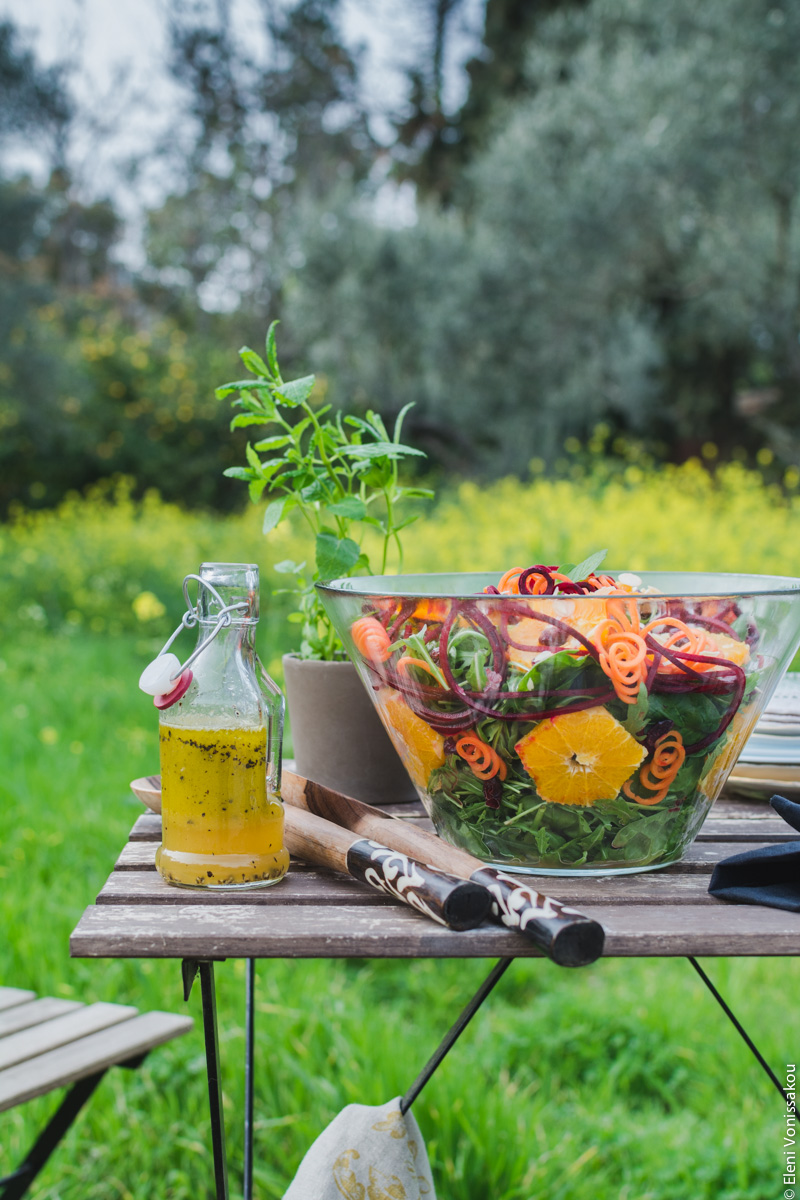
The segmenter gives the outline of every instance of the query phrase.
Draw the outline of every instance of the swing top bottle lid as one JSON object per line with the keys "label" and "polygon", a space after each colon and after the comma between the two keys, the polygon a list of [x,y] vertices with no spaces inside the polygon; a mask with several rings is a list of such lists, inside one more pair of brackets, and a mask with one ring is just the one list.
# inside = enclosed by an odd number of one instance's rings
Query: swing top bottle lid
{"label": "swing top bottle lid", "polygon": [[256,564],[244,563],[204,562],[200,566],[199,575],[202,581],[209,583],[209,588],[198,586],[198,613],[201,621],[216,621],[220,611],[219,597],[225,606],[246,602],[249,608],[230,614],[232,624],[257,623],[259,616],[259,569]]}

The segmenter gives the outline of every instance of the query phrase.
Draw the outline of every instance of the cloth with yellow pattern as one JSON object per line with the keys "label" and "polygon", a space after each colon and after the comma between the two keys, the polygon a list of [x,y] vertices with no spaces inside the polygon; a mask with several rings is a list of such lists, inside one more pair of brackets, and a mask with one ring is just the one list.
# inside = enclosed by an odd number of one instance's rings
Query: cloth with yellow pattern
{"label": "cloth with yellow pattern", "polygon": [[303,1159],[296,1175],[283,1200],[429,1200],[435,1200],[435,1192],[426,1150],[417,1122],[410,1111],[402,1115],[399,1097],[380,1107],[352,1104],[343,1109],[315,1141]]}

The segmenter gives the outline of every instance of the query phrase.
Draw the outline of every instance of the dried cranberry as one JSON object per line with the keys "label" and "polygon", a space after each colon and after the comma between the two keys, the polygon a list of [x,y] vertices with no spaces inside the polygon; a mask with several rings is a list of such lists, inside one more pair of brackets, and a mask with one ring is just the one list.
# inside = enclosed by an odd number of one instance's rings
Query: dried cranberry
{"label": "dried cranberry", "polygon": [[550,647],[554,647],[563,645],[565,638],[565,632],[554,626],[548,626],[540,633],[539,640],[539,645]]}
{"label": "dried cranberry", "polygon": [[502,783],[498,775],[496,775],[485,781],[483,785],[483,792],[486,804],[491,809],[499,809],[503,790]]}

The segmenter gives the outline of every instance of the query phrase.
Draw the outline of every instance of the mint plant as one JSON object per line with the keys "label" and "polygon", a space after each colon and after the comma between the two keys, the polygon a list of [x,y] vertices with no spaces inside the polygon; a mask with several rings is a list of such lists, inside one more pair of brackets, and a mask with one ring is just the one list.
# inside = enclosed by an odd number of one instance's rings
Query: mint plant
{"label": "mint plant", "polygon": [[[217,399],[236,395],[231,404],[241,410],[231,421],[231,429],[246,426],[275,427],[270,436],[246,447],[247,466],[227,468],[224,475],[247,481],[251,500],[257,503],[267,494],[263,531],[268,534],[297,509],[314,539],[314,563],[285,561],[274,565],[277,571],[294,577],[294,586],[281,590],[298,596],[298,608],[288,619],[301,624],[300,658],[328,660],[347,657],[313,587],[315,581],[359,574],[385,573],[392,557],[398,570],[402,569],[402,532],[420,515],[400,512],[406,500],[431,498],[433,493],[426,488],[402,486],[398,478],[401,460],[425,455],[400,441],[404,418],[413,404],[406,405],[396,419],[391,437],[379,414],[368,410],[364,417],[331,413],[332,405],[316,406],[313,399],[314,374],[287,381],[281,377],[275,342],[276,321],[271,324],[266,338],[266,361],[247,346],[239,354],[253,378],[231,382],[216,389]],[[380,563],[375,572],[362,544],[367,529],[377,530],[381,536]]]}

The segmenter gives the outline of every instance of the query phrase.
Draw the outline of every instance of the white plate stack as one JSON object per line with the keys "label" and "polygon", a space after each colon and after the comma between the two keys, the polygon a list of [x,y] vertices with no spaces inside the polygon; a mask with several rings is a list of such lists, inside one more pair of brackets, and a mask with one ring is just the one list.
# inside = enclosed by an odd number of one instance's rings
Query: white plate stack
{"label": "white plate stack", "polygon": [[726,784],[726,791],[755,798],[767,798],[776,792],[795,799],[800,797],[800,672],[786,675],[779,685],[747,742]]}

